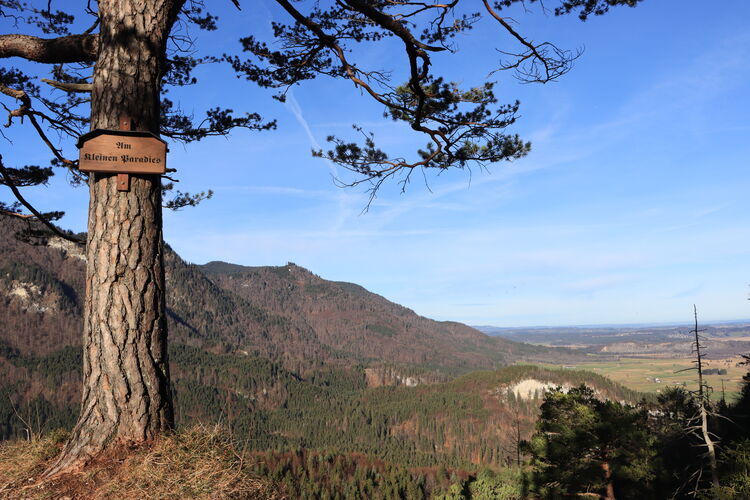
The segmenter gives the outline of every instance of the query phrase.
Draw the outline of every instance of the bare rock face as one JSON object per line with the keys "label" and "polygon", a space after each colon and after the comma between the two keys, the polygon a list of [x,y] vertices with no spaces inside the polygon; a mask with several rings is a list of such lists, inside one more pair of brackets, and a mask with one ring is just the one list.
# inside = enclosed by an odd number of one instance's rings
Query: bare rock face
{"label": "bare rock face", "polygon": [[415,387],[420,385],[436,383],[444,381],[444,377],[441,377],[437,374],[428,374],[426,373],[409,375],[401,372],[397,369],[393,367],[371,367],[364,370],[366,383],[367,387],[396,386]]}
{"label": "bare rock face", "polygon": [[37,284],[29,282],[25,282],[17,280],[12,280],[6,292],[10,297],[12,301],[16,301],[24,308],[36,312],[44,313],[51,310],[53,311],[57,310],[57,301],[53,294],[45,295]]}
{"label": "bare rock face", "polygon": [[85,263],[86,259],[85,249],[81,246],[57,236],[52,236],[47,242],[48,247],[60,250],[65,256],[69,256],[77,259]]}
{"label": "bare rock face", "polygon": [[[556,387],[557,385],[551,382],[547,382],[534,379],[525,379],[516,383],[510,388],[516,397],[523,400],[539,399],[544,393]],[[570,386],[562,386],[563,390],[566,391],[570,389]]]}

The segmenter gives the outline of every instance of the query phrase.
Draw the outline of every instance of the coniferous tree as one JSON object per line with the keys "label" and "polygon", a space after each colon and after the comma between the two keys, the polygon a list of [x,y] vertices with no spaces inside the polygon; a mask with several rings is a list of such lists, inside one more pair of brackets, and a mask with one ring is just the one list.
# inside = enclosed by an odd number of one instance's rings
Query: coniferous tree
{"label": "coniferous tree", "polygon": [[532,463],[536,469],[535,481],[541,494],[546,497],[569,496],[590,492],[600,494],[603,499],[614,500],[617,496],[628,498],[638,492],[648,491],[648,485],[653,479],[651,465],[654,458],[647,426],[647,414],[645,410],[611,401],[599,401],[592,389],[583,385],[565,392],[561,389],[549,391],[545,395],[535,433],[524,445],[525,450],[532,455]]}

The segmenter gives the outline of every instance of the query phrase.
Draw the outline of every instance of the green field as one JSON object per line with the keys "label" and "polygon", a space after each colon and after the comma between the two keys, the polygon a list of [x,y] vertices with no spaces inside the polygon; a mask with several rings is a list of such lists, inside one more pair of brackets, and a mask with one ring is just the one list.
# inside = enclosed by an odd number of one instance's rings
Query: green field
{"label": "green field", "polygon": [[[632,389],[643,392],[659,393],[669,387],[682,386],[689,390],[697,390],[697,372],[693,370],[684,370],[695,366],[689,358],[670,359],[658,358],[614,358],[610,360],[599,359],[591,362],[585,362],[575,365],[575,369],[588,370],[603,375]],[[704,369],[718,368],[727,370],[726,375],[708,375],[704,376],[706,383],[713,388],[712,399],[719,400],[722,394],[722,380],[727,400],[731,401],[738,393],[740,383],[744,374],[748,372],[748,366],[737,366],[743,358],[736,357],[719,360],[709,360],[704,362]]]}

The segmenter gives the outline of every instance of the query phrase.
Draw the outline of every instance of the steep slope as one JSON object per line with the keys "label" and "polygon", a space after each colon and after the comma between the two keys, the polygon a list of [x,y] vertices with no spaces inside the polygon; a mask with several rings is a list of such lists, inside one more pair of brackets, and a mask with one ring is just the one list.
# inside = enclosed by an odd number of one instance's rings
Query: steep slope
{"label": "steep slope", "polygon": [[[489,337],[474,329],[458,323],[432,321],[353,284],[327,281],[296,265],[251,268],[223,263],[211,263],[204,266],[189,265],[169,248],[165,255],[171,342],[186,344],[217,352],[243,352],[269,358],[301,374],[330,363],[349,365],[417,365],[426,370],[459,373],[479,368],[492,368],[523,357],[537,356],[558,351]],[[71,345],[80,345],[82,299],[84,291],[84,261],[80,249],[58,238],[51,238],[43,245],[33,246],[15,239],[12,234],[20,227],[18,222],[2,218],[0,222],[0,315],[4,320],[0,332],[0,343],[27,354],[45,355]]]}
{"label": "steep slope", "polygon": [[0,343],[7,343],[23,351],[43,355],[73,344],[80,344],[81,320],[84,283],[84,263],[79,249],[73,244],[58,238],[48,242],[48,246],[34,246],[18,241],[14,233],[22,228],[22,224],[0,217],[0,319]]}
{"label": "steep slope", "polygon": [[498,366],[521,357],[539,355],[553,351],[488,336],[468,326],[454,322],[439,322],[419,316],[409,309],[394,303],[355,284],[325,280],[305,269],[291,263],[282,267],[246,267],[220,262],[212,262],[200,267],[211,280],[221,288],[293,324],[301,319],[313,331],[321,344],[348,357],[367,363],[384,362],[439,368],[448,368],[459,371]]}
{"label": "steep slope", "polygon": [[[271,407],[256,405],[254,411],[240,411],[246,402],[244,389],[229,399],[219,391],[209,405],[196,398],[179,406],[203,410],[203,414],[194,413],[191,417],[211,421],[223,417],[239,435],[246,437],[249,448],[258,450],[307,448],[342,453],[364,453],[390,462],[419,467],[438,465],[460,467],[469,464],[500,465],[515,457],[518,438],[527,439],[532,432],[544,390],[559,386],[569,388],[585,383],[594,389],[599,397],[632,403],[640,401],[641,395],[594,373],[564,369],[554,370],[528,365],[515,365],[493,370],[473,372],[448,382],[416,386],[366,388],[361,376],[341,370],[332,370],[301,381],[280,369],[276,376],[278,394],[283,396],[283,404]],[[249,369],[252,360],[236,356],[208,354],[184,363],[194,370],[210,366],[218,386],[237,384],[233,372],[244,365]]]}

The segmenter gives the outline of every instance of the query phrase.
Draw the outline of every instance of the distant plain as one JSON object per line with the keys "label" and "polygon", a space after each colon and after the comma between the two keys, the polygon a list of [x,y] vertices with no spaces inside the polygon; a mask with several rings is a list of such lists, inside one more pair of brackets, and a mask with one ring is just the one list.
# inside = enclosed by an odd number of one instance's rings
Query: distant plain
{"label": "distant plain", "polygon": [[[483,326],[478,328],[488,334],[539,345],[571,348],[586,356],[580,361],[567,366],[571,368],[587,370],[603,375],[631,389],[642,392],[661,393],[669,387],[682,387],[691,391],[697,390],[698,385],[693,348],[693,338],[690,325],[661,326],[527,328],[500,328]],[[730,322],[699,326],[699,331],[704,348],[703,371],[726,370],[725,374],[708,373],[703,376],[711,391],[712,400],[719,400],[724,396],[729,403],[738,395],[742,378],[748,371],[748,366],[743,364],[742,354],[750,354],[750,325],[746,322]]]}
{"label": "distant plain", "polygon": [[[670,387],[683,387],[687,390],[697,390],[698,382],[694,363],[689,358],[670,359],[642,357],[644,358],[601,358],[595,361],[575,364],[575,369],[591,371],[609,378],[631,389],[641,392],[660,393]],[[744,360],[738,356],[733,358],[706,360],[704,369],[726,369],[727,373],[723,375],[714,374],[704,375],[704,380],[712,390],[711,398],[716,401],[722,398],[722,385],[725,399],[730,403],[739,393],[739,386],[749,367],[738,364]],[[551,364],[542,366],[560,366]]]}

